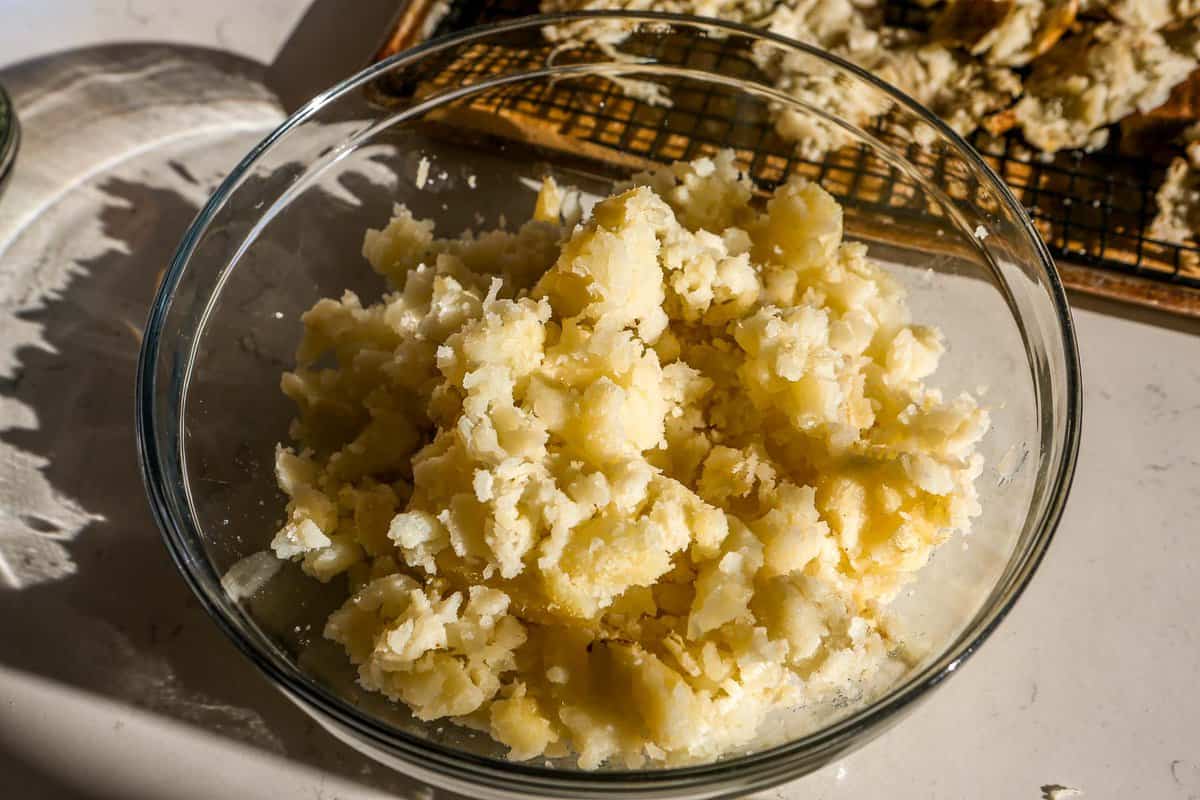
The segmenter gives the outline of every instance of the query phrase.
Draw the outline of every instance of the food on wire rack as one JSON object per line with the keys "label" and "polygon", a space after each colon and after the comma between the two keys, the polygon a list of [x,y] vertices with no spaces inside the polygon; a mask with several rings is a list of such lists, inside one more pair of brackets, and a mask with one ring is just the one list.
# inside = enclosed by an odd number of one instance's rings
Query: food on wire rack
{"label": "food on wire rack", "polygon": [[[606,10],[647,11],[683,14],[698,14],[746,24],[756,24],[768,18],[780,4],[775,0],[652,0],[540,0],[540,10],[545,13],[591,10]],[[591,19],[583,22],[557,25],[545,28],[547,38],[567,44],[589,43],[608,48],[618,45],[628,37],[630,30],[628,23],[616,20]],[[826,4],[835,12],[822,16],[839,29],[852,21],[844,22],[837,16],[847,14],[856,15],[859,11],[849,0],[832,0]],[[821,5],[807,1],[804,5]]]}
{"label": "food on wire rack", "polygon": [[1156,30],[1193,17],[1200,16],[1200,0],[1083,0],[1083,9],[1087,12],[1103,15],[1127,25]]}
{"label": "food on wire rack", "polygon": [[[807,2],[779,5],[759,23],[772,32],[827,49],[850,59],[869,70],[881,70],[911,37],[910,32],[882,27],[879,9],[872,7],[860,7],[847,0],[836,0],[830,3]],[[859,92],[848,86],[838,73],[804,53],[773,48],[758,48],[753,54],[755,61],[780,90],[815,107],[827,110],[836,117],[862,125],[885,110],[878,94]],[[815,159],[848,143],[849,139],[843,130],[811,114],[786,109],[780,113],[776,122],[780,134],[795,142],[803,158]]]}
{"label": "food on wire rack", "polygon": [[[1168,168],[1164,182],[1156,194],[1157,213],[1148,230],[1152,237],[1168,241],[1183,241],[1200,231],[1200,140],[1200,131],[1190,129],[1185,135],[1185,139],[1189,139],[1184,156],[1175,158]],[[1184,258],[1195,255],[1187,252]],[[1196,266],[1194,259],[1190,266]]]}
{"label": "food on wire rack", "polygon": [[1174,44],[1158,32],[1104,22],[1077,35],[1037,61],[1025,84],[1026,94],[1015,107],[1014,119],[1027,141],[1044,152],[1082,148],[1094,151],[1108,143],[1108,126],[1136,112],[1147,112],[1167,102],[1172,88],[1185,80],[1198,64],[1192,41],[1181,41]]}
{"label": "food on wire rack", "polygon": [[908,47],[896,52],[883,67],[880,74],[894,84],[913,87],[911,93],[916,100],[942,119],[959,134],[968,135],[991,116],[1010,105],[1021,94],[1021,82],[1016,73],[1009,69],[981,64],[958,52],[933,44]]}
{"label": "food on wire rack", "polygon": [[940,332],[911,322],[902,286],[868,258],[865,245],[843,241],[842,208],[821,187],[794,176],[760,206],[729,150],[718,155],[641,174],[583,216],[577,193],[544,182],[533,219],[517,230],[436,239],[432,225],[399,206],[387,227],[367,233],[363,253],[393,290],[366,306],[354,294],[319,301],[305,316],[297,368],[281,384],[300,409],[293,431],[299,449],[278,449],[277,472],[289,515],[272,548],[322,582],[347,572],[350,597],[329,619],[324,635],[344,645],[363,686],[408,706],[421,720],[447,718],[492,734],[517,759],[575,756],[582,767],[701,762],[750,743],[770,712],[849,695],[903,669],[887,622],[887,604],[950,535],[970,530],[988,415],[969,394],[949,398],[927,384],[944,349]]}
{"label": "food on wire rack", "polygon": [[1136,158],[1150,155],[1162,150],[1165,143],[1187,141],[1178,138],[1200,119],[1200,70],[1192,72],[1185,81],[1175,87],[1166,103],[1148,112],[1134,114],[1120,122],[1120,154]]}
{"label": "food on wire rack", "polygon": [[951,0],[935,22],[931,35],[933,40],[963,47],[973,56],[981,57],[989,63],[1015,67],[1024,66],[1053,47],[1070,28],[1078,13],[1078,0],[1009,0],[998,2],[991,0]]}
{"label": "food on wire rack", "polygon": [[[590,9],[665,10],[711,16],[755,26],[820,47],[853,62],[912,96],[966,137],[981,127],[994,137],[1016,128],[1028,143],[1048,156],[1064,149],[1096,150],[1107,144],[1113,124],[1136,117],[1127,147],[1172,148],[1172,139],[1185,124],[1173,119],[1168,127],[1155,113],[1200,65],[1200,0],[955,0],[917,4],[934,7],[932,23],[921,29],[888,24],[887,3],[880,0],[783,0],[779,2],[723,2],[719,0],[677,0],[664,4],[646,0],[541,0],[545,12]],[[852,92],[828,70],[798,52],[784,56],[777,51],[758,64],[782,91],[862,126],[886,109],[879,96]],[[802,157],[814,159],[847,143],[843,131],[811,115],[785,110],[776,119],[779,134],[795,142]],[[630,31],[618,22],[599,24],[548,27],[547,36],[566,47],[597,42],[614,51]],[[1175,243],[1194,242],[1198,230],[1174,225],[1155,225],[1153,234]],[[1189,107],[1189,122],[1200,121],[1200,109]],[[1171,126],[1170,135],[1156,135]]]}
{"label": "food on wire rack", "polygon": [[[871,15],[859,10],[841,19],[845,27],[827,24],[821,14],[828,13],[828,5],[815,4],[800,11],[779,7],[766,27],[773,32],[812,43],[845,56],[891,84],[904,88],[917,100],[942,117],[960,134],[969,134],[986,118],[1010,105],[1020,93],[1020,79],[1009,69],[979,63],[963,54],[915,36],[912,31],[880,26]],[[838,117],[862,126],[886,110],[881,94],[860,92],[846,85],[835,72],[803,53],[789,53],[770,47],[768,58],[759,57],[759,64],[781,90],[812,105],[832,112]],[[802,154],[812,159],[849,141],[841,129],[809,114],[788,110],[779,114],[778,127],[781,135],[796,142]]]}

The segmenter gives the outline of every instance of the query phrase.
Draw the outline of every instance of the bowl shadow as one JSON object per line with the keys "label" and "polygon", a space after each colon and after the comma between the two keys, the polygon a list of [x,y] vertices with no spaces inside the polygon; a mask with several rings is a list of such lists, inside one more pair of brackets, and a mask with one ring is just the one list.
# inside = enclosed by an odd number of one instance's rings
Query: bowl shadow
{"label": "bowl shadow", "polygon": [[[170,159],[158,166],[171,172],[173,188],[140,180],[138,171],[109,166],[68,187],[10,237],[0,236],[0,268],[30,279],[0,286],[0,332],[16,331],[0,355],[0,496],[15,498],[0,514],[0,664],[160,714],[238,742],[405,797],[430,797],[427,789],[368,760],[330,736],[268,683],[219,631],[189,591],[168,557],[145,500],[135,449],[133,391],[142,324],[161,274],[214,178],[182,160]],[[266,80],[264,66],[215,51],[181,47],[122,45],[91,48],[28,62],[3,71],[5,84],[49,91],[67,74],[93,74],[172,59],[237,82]],[[73,203],[72,213],[59,213],[59,222],[79,222],[91,207],[98,252],[65,265],[41,263],[71,250],[62,243],[90,232],[43,220]],[[35,784],[37,770],[0,745],[0,770]],[[26,126],[27,155],[36,154],[37,119]],[[19,163],[13,184],[41,177]],[[78,108],[81,119],[104,110],[102,92],[93,107]],[[39,285],[38,273],[62,275],[57,284]],[[136,128],[128,132],[130,153],[142,147]],[[56,779],[43,777],[43,791],[55,797]],[[244,150],[230,154],[229,167]]]}

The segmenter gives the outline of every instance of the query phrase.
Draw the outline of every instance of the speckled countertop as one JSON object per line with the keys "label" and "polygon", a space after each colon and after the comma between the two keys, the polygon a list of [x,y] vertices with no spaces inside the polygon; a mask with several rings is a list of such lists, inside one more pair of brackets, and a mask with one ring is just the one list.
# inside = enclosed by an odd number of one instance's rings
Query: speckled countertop
{"label": "speckled countertop", "polygon": [[[199,609],[169,563],[143,501],[132,442],[132,381],[140,328],[157,274],[212,184],[295,103],[353,70],[395,6],[385,0],[0,0],[0,79],[15,94],[26,129],[26,149],[0,210],[0,796],[16,798],[426,798],[447,796],[373,766],[325,734],[267,685]],[[923,798],[1035,799],[1051,784],[1077,788],[1088,798],[1200,798],[1200,641],[1195,620],[1200,604],[1200,325],[1075,299],[1084,370],[1085,421],[1078,473],[1066,516],[1042,569],[1009,618],[979,654],[902,724],[839,763],[764,796],[775,798]]]}

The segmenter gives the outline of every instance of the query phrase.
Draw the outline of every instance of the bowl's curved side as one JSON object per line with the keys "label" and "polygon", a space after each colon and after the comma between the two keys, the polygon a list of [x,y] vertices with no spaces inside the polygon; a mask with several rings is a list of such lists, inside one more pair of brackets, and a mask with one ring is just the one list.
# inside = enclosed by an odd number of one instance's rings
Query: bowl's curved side
{"label": "bowl's curved side", "polygon": [[20,123],[11,99],[2,86],[0,86],[0,198],[2,196],[14,165],[19,148],[21,136]]}

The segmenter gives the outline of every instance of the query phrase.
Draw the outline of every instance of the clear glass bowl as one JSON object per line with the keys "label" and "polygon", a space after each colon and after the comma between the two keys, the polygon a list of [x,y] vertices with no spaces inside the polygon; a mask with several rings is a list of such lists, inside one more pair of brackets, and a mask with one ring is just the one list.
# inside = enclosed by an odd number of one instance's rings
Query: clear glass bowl
{"label": "clear glass bowl", "polygon": [[[439,785],[480,797],[739,797],[814,770],[877,735],[963,662],[997,625],[1030,579],[1059,520],[1072,473],[1081,421],[1076,347],[1068,307],[1050,257],[1022,208],[971,148],[926,111],[857,68],[798,43],[715,21],[659,15],[589,15],[523,19],[428,43],[376,65],[312,100],[244,159],[208,202],[181,243],[150,313],[139,370],[137,423],[146,486],[167,546],[188,583],[228,636],[279,688],[336,735],[378,760]],[[941,326],[951,347],[934,381],[949,392],[985,390],[994,425],[982,448],[989,466],[980,480],[983,512],[969,538],[944,546],[895,607],[909,667],[891,683],[787,716],[749,748],[716,763],[672,769],[579,771],[569,760],[511,764],[488,738],[447,723],[421,724],[400,707],[359,689],[343,653],[319,636],[326,616],[345,595],[337,585],[322,586],[287,565],[249,598],[234,597],[221,586],[230,565],[266,549],[283,510],[272,472],[273,447],[286,439],[292,409],[278,389],[280,372],[290,367],[300,331],[298,316],[319,298],[351,289],[371,298],[382,286],[359,255],[364,229],[384,223],[395,201],[436,220],[441,233],[528,217],[542,175],[600,193],[649,162],[706,154],[730,145],[763,190],[795,171],[820,181],[845,204],[847,238],[862,240],[908,286],[915,319]],[[807,106],[778,93],[759,69],[783,60],[844,92],[859,92],[890,114],[888,126],[865,130],[816,103]],[[555,50],[541,31],[546,23],[636,28],[620,47],[637,58],[587,49]],[[782,114],[839,132],[851,146],[809,162],[773,130]]]}

